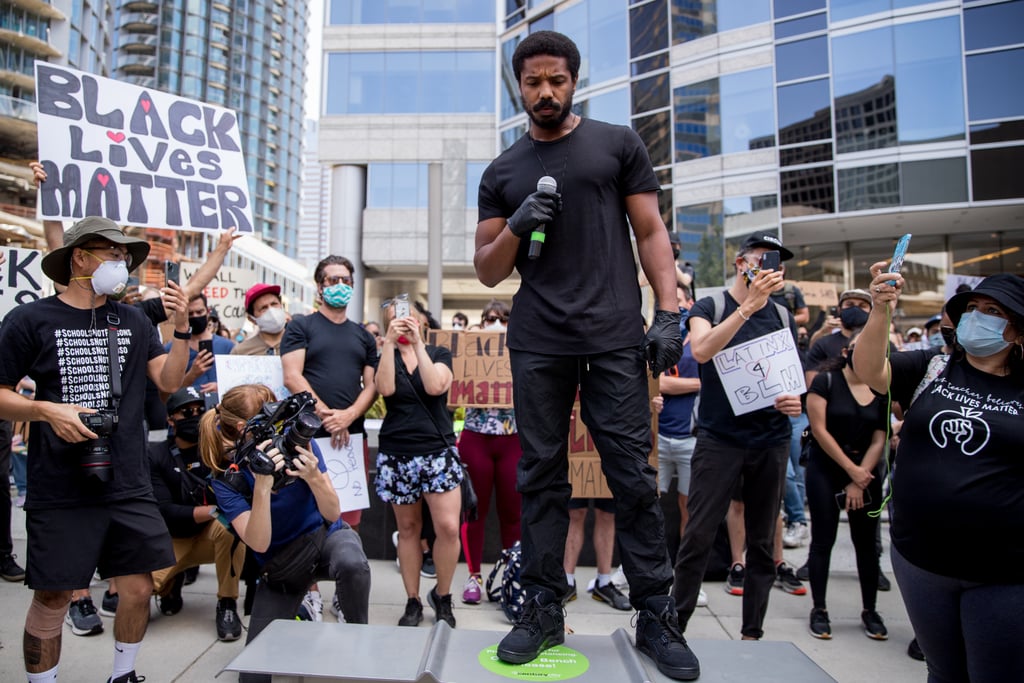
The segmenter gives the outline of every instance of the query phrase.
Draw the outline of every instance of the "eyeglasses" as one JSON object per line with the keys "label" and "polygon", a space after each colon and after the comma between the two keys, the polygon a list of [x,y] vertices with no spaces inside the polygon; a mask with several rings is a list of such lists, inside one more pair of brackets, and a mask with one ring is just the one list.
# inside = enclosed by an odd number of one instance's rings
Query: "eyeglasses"
{"label": "eyeglasses", "polygon": [[199,416],[203,414],[204,410],[203,406],[195,405],[185,406],[174,412],[174,415],[179,415],[183,419],[187,419],[195,416]]}
{"label": "eyeglasses", "polygon": [[351,286],[353,284],[353,280],[352,276],[347,276],[344,275],[340,276],[328,276],[324,278],[324,283],[329,286],[335,285],[341,283]]}
{"label": "eyeglasses", "polygon": [[124,246],[110,245],[83,245],[78,247],[101,260],[111,261],[124,260],[129,268],[131,267],[131,256],[129,251]]}
{"label": "eyeglasses", "polygon": [[484,321],[488,323],[494,323],[499,321],[504,323],[508,320],[507,316],[489,315],[484,317]]}

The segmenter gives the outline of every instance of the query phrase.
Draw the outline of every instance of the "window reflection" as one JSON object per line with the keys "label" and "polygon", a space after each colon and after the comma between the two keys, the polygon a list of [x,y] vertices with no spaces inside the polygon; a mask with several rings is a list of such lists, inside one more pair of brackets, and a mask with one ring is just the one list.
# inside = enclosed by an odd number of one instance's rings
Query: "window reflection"
{"label": "window reflection", "polygon": [[828,73],[828,46],[826,37],[822,36],[814,38],[776,45],[775,52],[776,76],[778,82],[800,79]]}
{"label": "window reflection", "polygon": [[784,145],[828,138],[832,137],[832,128],[829,85],[828,78],[778,87],[779,135],[779,144]]}
{"label": "window reflection", "polygon": [[900,144],[911,144],[963,139],[965,132],[960,24],[956,16],[941,19],[903,24],[894,27],[894,45],[896,69],[896,93],[899,140]]}
{"label": "window reflection", "polygon": [[367,182],[367,208],[423,208],[427,206],[428,188],[428,177],[427,164],[407,163],[372,163],[368,165]]}
{"label": "window reflection", "polygon": [[666,110],[652,115],[634,119],[633,124],[634,129],[644,142],[647,148],[652,165],[656,167],[671,164],[671,142],[670,138],[671,124],[670,112]]}
{"label": "window reflection", "polygon": [[780,186],[783,217],[795,217],[835,212],[833,174],[833,166],[828,166],[780,172]]}
{"label": "window reflection", "polygon": [[1024,230],[1009,230],[1001,232],[957,234],[949,235],[949,250],[952,256],[953,272],[959,275],[983,277],[999,273],[1009,272],[1024,276]]}
{"label": "window reflection", "polygon": [[780,18],[826,8],[825,7],[825,0],[774,0],[774,14],[776,18]]}
{"label": "window reflection", "polygon": [[[938,313],[945,299],[944,289],[947,270],[946,265],[945,238],[941,235],[925,235],[915,234],[901,270],[905,283],[899,301],[898,317],[907,316],[924,318]],[[866,240],[855,240],[850,243],[850,255],[853,266],[853,287],[865,289],[871,285],[870,266],[877,262],[890,259],[898,237],[884,239]]]}
{"label": "window reflection", "polygon": [[825,12],[813,15],[799,18],[787,21],[775,23],[775,39],[781,39],[800,35],[813,32],[825,30],[827,26],[827,21]]}
{"label": "window reflection", "polygon": [[1008,87],[1007,74],[1024,74],[1024,48],[1004,51],[974,55],[966,57],[967,69],[968,97],[970,118],[974,121],[981,120],[1024,116],[1024,87]]}
{"label": "window reflection", "polygon": [[478,205],[478,194],[481,177],[489,162],[474,162],[470,161],[466,163],[466,183],[465,188],[466,208],[476,208]]}
{"label": "window reflection", "polygon": [[[330,4],[329,19],[330,24],[336,25],[390,23],[470,23],[483,22],[492,23],[495,19],[495,3],[475,0],[450,0],[446,2],[438,2],[434,0],[332,0]],[[509,4],[522,6],[523,2],[516,2],[509,0]]]}
{"label": "window reflection", "polygon": [[837,173],[839,208],[841,212],[873,209],[900,205],[898,164],[892,163],[845,169],[839,169]]}
{"label": "window reflection", "polygon": [[670,92],[669,74],[665,72],[648,78],[636,80],[631,83],[633,113],[637,114],[669,106]]}
{"label": "window reflection", "polygon": [[775,134],[774,111],[772,99],[772,72],[770,68],[725,75],[720,78],[721,108],[721,143],[722,153],[739,152],[762,148],[769,148],[775,146]]}
{"label": "window reflection", "polygon": [[1014,44],[1019,44],[1023,39],[1020,28],[1024,26],[1024,0],[1014,1],[968,9],[964,10],[964,41],[966,50],[974,50]]}
{"label": "window reflection", "polygon": [[666,15],[666,10],[665,0],[655,0],[646,4],[630,8],[629,14],[630,32],[630,57],[635,58],[669,48],[668,24],[664,19]]}
{"label": "window reflection", "polygon": [[629,91],[624,87],[590,98],[581,103],[581,115],[607,122],[622,125],[629,125],[630,110],[629,99]]}
{"label": "window reflection", "polygon": [[695,269],[696,287],[721,286],[732,273],[726,273],[726,260],[723,227],[723,209],[721,201],[681,207],[676,208],[676,226],[681,242],[681,253],[680,260],[692,263]]}
{"label": "window reflection", "polygon": [[1024,175],[1019,170],[1024,167],[1024,147],[1016,146],[993,149],[975,149],[971,151],[972,181],[973,198],[977,201],[1003,199],[1010,199],[1024,197]]}
{"label": "window reflection", "polygon": [[714,79],[677,88],[674,93],[675,131],[675,161],[680,162],[720,154],[721,150],[718,79]]}

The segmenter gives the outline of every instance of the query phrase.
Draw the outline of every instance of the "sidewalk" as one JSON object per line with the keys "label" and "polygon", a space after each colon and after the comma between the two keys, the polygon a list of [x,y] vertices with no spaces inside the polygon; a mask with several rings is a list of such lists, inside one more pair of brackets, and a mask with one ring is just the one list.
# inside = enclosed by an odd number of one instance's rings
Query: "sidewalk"
{"label": "sidewalk", "polygon": [[[879,594],[878,607],[891,635],[885,643],[867,639],[860,626],[860,601],[853,552],[844,522],[832,557],[832,574],[829,584],[829,609],[833,630],[832,641],[820,641],[808,635],[807,620],[811,605],[810,596],[791,596],[777,589],[772,594],[765,626],[766,640],[791,641],[840,683],[877,683],[881,681],[925,681],[925,665],[905,656],[912,633],[897,589]],[[212,566],[203,566],[197,582],[183,590],[184,608],[177,616],[163,617],[153,606],[152,619],[136,666],[149,683],[213,681],[216,674],[242,650],[244,638],[234,643],[217,642],[214,625],[216,584]],[[65,683],[100,683],[109,677],[113,650],[113,619],[104,618],[104,634],[79,638],[64,627],[60,682]],[[22,585],[0,582],[0,681],[25,681],[21,651],[22,627],[32,593]],[[725,594],[722,583],[705,583],[710,606],[697,609],[686,634],[693,639],[739,639],[741,598]],[[405,594],[394,561],[371,561],[372,581],[370,620],[372,624],[396,624],[405,606]],[[632,634],[630,623],[633,613],[616,611],[583,593],[567,607],[566,623],[576,634],[603,635],[622,627]],[[496,604],[464,605],[458,599],[467,574],[463,563],[457,570],[454,585],[457,628],[494,631],[495,643],[510,626]],[[15,553],[25,557],[24,513],[14,509]],[[807,547],[786,551],[786,561],[796,568],[804,563]],[[582,589],[594,575],[594,568],[582,567],[576,571]],[[321,582],[325,605],[329,605],[335,587],[329,582]],[[106,582],[93,583],[93,600],[99,604]],[[432,584],[431,580],[422,579],[421,594],[424,598]],[[883,570],[893,579],[887,553],[883,558]],[[432,611],[427,607],[423,629],[432,624]],[[225,674],[218,681],[235,682],[234,674]],[[325,608],[325,621],[335,620]],[[888,539],[887,523],[882,537]]]}

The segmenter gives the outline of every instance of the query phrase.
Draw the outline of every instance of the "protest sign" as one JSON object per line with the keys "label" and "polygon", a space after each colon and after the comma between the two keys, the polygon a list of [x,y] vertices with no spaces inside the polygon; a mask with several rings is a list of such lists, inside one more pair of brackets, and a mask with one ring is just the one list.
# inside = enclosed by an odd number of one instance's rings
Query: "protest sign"
{"label": "protest sign", "polygon": [[951,273],[947,275],[944,290],[944,301],[948,301],[955,294],[958,287],[965,285],[973,289],[985,278],[980,276],[961,275]]}
{"label": "protest sign", "polygon": [[3,248],[1,252],[5,258],[5,262],[0,265],[0,319],[18,305],[39,299],[50,294],[52,286],[50,280],[43,275],[41,268],[42,252],[36,250],[12,248]]}
{"label": "protest sign", "polygon": [[[246,321],[244,301],[246,291],[256,283],[256,274],[252,270],[222,266],[211,282],[203,291],[210,308],[216,308],[222,324],[233,331],[242,327]],[[182,262],[181,267],[183,285],[185,284],[203,264]]]}
{"label": "protest sign", "polygon": [[788,327],[722,350],[713,356],[712,362],[735,415],[741,415],[763,408],[773,406],[776,396],[783,394],[801,395],[806,391],[803,370],[791,331]]}
{"label": "protest sign", "polygon": [[225,230],[235,226],[240,233],[253,233],[251,204],[237,116],[233,111],[175,95],[81,72],[62,65],[35,61],[39,159],[48,177],[40,187],[37,214],[40,219],[76,220],[88,215],[102,215],[122,225],[191,230]]}
{"label": "protest sign", "polygon": [[794,281],[793,284],[800,289],[803,294],[805,302],[808,307],[817,306],[825,309],[837,305],[838,301],[838,297],[837,288],[835,283],[808,281]]}
{"label": "protest sign", "polygon": [[453,408],[460,406],[488,408],[510,408],[513,404],[511,367],[504,332],[466,332],[433,330],[428,333],[428,343],[448,348],[452,352],[453,362],[453,383],[449,392],[448,405]]}
{"label": "protest sign", "polygon": [[271,389],[278,400],[283,399],[291,394],[283,384],[283,371],[280,357],[263,355],[256,356],[244,355],[230,355],[223,354],[215,356],[215,363],[218,393],[222,396],[233,387],[245,384],[262,384]]}
{"label": "protest sign", "polygon": [[363,452],[363,436],[359,434],[351,434],[347,445],[340,448],[334,448],[329,437],[314,440],[320,449],[325,461],[327,472],[338,495],[341,512],[365,509],[370,506]]}

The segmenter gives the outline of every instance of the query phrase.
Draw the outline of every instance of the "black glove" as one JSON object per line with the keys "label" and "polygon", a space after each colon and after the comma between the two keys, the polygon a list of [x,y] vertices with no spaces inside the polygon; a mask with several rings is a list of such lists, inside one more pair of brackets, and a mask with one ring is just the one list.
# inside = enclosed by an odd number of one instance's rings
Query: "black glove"
{"label": "black glove", "polygon": [[557,193],[537,191],[527,197],[511,217],[507,219],[507,224],[510,230],[518,237],[526,239],[538,225],[550,223],[557,212],[561,196]]}
{"label": "black glove", "polygon": [[643,348],[653,376],[657,377],[666,370],[677,363],[682,355],[683,345],[680,327],[681,313],[659,310],[655,314],[654,320],[649,329],[644,342]]}

